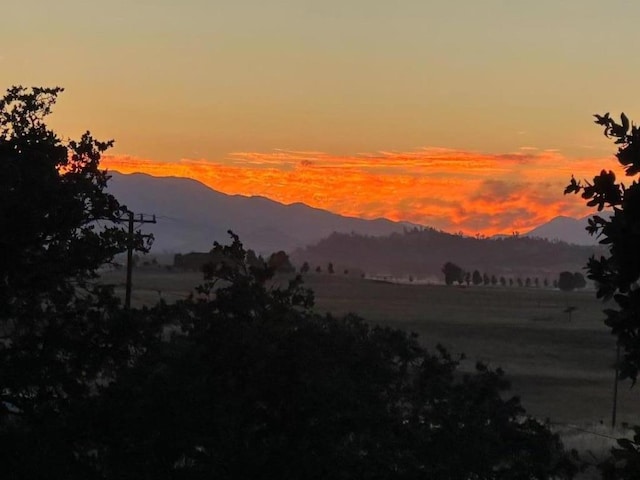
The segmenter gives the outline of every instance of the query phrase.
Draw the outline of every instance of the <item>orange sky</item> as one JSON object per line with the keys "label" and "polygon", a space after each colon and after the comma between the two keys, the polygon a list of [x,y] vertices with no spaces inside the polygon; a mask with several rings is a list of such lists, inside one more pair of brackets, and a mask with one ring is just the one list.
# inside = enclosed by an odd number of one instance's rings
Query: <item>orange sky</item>
{"label": "orange sky", "polygon": [[62,2],[25,1],[3,2],[0,50],[0,85],[59,86],[66,88],[49,125],[63,138],[78,138],[88,129],[99,139],[116,139],[104,166],[125,172],[142,171],[158,175],[180,175],[197,179],[222,192],[266,196],[285,203],[302,202],[343,214],[404,220],[469,234],[525,231],[559,214],[581,216],[589,212],[578,198],[561,195],[573,172],[580,178],[592,178],[602,167],[613,168],[614,147],[591,122],[593,113],[624,112],[632,119],[640,119],[640,97],[636,95],[640,64],[628,55],[640,49],[637,24],[640,17],[640,2],[588,0],[461,0],[456,2],[415,0],[233,1],[109,1],[66,0]]}
{"label": "orange sky", "polygon": [[286,204],[298,202],[346,215],[367,218],[381,217],[412,222],[454,232],[491,234],[501,233],[524,232],[558,215],[579,217],[591,212],[578,196],[563,196],[563,190],[573,173],[580,179],[590,179],[603,168],[615,168],[615,158],[585,159],[569,159],[554,151],[523,147],[514,154],[487,154],[439,148],[427,148],[406,152],[384,152],[339,156],[318,152],[304,152],[279,150],[266,153],[252,152],[233,153],[223,161],[184,159],[174,162],[163,162],[121,155],[106,155],[101,163],[104,168],[124,173],[143,172],[156,176],[176,176],[196,179],[214,189],[228,194],[261,195]]}

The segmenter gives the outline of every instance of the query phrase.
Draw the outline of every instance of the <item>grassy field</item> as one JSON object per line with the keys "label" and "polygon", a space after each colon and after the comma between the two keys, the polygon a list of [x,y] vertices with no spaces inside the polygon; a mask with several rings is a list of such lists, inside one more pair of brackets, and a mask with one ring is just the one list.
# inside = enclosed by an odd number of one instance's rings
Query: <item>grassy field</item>
{"label": "grassy field", "polygon": [[[610,422],[612,402],[613,374],[612,366],[615,360],[615,342],[602,321],[602,303],[597,300],[593,291],[567,293],[545,289],[451,287],[422,285],[400,285],[378,282],[359,281],[337,277],[325,278],[310,276],[307,283],[316,293],[318,308],[336,313],[356,312],[371,321],[416,332],[427,347],[441,343],[452,352],[467,354],[466,368],[472,368],[475,361],[480,360],[494,367],[503,367],[512,382],[514,393],[521,396],[523,403],[529,412],[541,418],[548,418],[553,422],[582,424]],[[640,389],[629,390],[629,382],[620,385],[618,419],[622,422],[640,422]],[[570,320],[565,310],[567,306],[577,307]]]}
{"label": "grassy field", "polygon": [[[486,287],[448,287],[436,285],[395,284],[338,275],[310,274],[305,277],[305,284],[315,292],[317,310],[336,314],[357,313],[371,322],[417,332],[425,346],[444,345],[453,353],[465,353],[467,358],[463,363],[464,369],[471,369],[477,359],[505,370],[512,383],[512,393],[520,396],[527,411],[540,418],[563,424],[592,425],[609,424],[611,420],[615,342],[603,323],[602,303],[596,299],[593,291],[565,293],[551,289]],[[182,298],[201,281],[201,275],[195,272],[168,272],[164,270],[140,268],[134,272],[133,304],[151,304],[161,297],[168,301]],[[619,384],[618,422],[640,423],[640,387],[631,389],[629,381]],[[105,282],[123,285],[124,272],[111,272],[103,276]],[[568,306],[576,307],[571,320],[564,311]]]}

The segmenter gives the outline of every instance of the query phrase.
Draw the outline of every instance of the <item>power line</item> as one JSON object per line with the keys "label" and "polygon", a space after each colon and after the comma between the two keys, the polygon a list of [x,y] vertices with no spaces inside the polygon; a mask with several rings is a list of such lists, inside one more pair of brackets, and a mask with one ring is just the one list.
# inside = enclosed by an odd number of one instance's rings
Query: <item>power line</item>
{"label": "power line", "polygon": [[559,426],[589,434],[609,439],[617,440],[620,437],[617,437],[599,432],[594,431],[579,427],[575,425],[564,423],[551,422],[550,425]]}
{"label": "power line", "polygon": [[[125,296],[125,309],[129,310],[131,303],[132,276],[133,264],[134,234],[134,222],[139,224],[152,223],[157,223],[155,214],[153,215],[139,213],[136,218],[136,214],[129,210],[115,222],[121,223],[126,221],[128,224],[127,251],[127,268]],[[144,238],[149,238],[149,235],[143,235]]]}

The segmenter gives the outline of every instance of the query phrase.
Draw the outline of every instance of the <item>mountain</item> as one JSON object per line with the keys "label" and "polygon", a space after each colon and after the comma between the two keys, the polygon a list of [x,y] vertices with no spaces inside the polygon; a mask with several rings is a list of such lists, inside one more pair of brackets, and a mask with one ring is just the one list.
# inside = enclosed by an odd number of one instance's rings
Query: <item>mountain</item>
{"label": "mountain", "polygon": [[127,174],[108,172],[112,177],[108,184],[108,191],[135,213],[156,214],[157,224],[143,224],[143,233],[153,233],[155,237],[152,252],[170,252],[209,251],[215,239],[225,244],[230,240],[226,230],[232,230],[239,235],[244,244],[260,253],[270,253],[277,250],[289,251],[318,241],[334,232],[342,232],[376,236],[399,232],[412,224],[395,222],[385,219],[366,220],[338,215],[299,203],[286,205],[261,197],[249,197],[238,195],[228,195],[214,190],[195,180],[175,177],[154,177],[143,173]]}
{"label": "mountain", "polygon": [[568,243],[579,245],[595,245],[599,242],[596,238],[588,234],[585,229],[590,215],[580,219],[577,219],[565,216],[558,216],[526,233],[525,236],[537,238],[543,238],[552,241],[562,241]]}

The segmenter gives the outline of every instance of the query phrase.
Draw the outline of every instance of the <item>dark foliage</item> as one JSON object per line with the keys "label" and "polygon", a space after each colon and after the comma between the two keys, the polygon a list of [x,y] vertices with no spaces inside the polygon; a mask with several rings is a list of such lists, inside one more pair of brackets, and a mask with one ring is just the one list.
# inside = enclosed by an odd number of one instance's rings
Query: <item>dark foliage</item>
{"label": "dark foliage", "polygon": [[141,361],[90,406],[91,433],[98,442],[98,464],[108,478],[128,479],[271,478],[289,479],[310,478],[398,479],[431,478],[531,478],[568,477],[573,470],[557,438],[542,425],[526,416],[517,398],[502,399],[507,385],[502,373],[478,364],[475,374],[458,374],[457,361],[441,348],[435,355],[424,350],[413,335],[387,328],[371,327],[352,314],[343,318],[317,315],[311,309],[311,296],[295,279],[285,289],[274,289],[242,263],[242,247],[236,237],[231,247],[223,247],[234,260],[208,280],[222,279],[226,285],[206,300],[196,299],[158,307],[154,313],[179,324],[181,330],[168,341],[153,344]]}
{"label": "dark foliage", "polygon": [[445,280],[445,285],[451,285],[454,283],[462,284],[464,281],[464,276],[465,274],[463,269],[457,265],[451,262],[446,262],[442,268],[442,273],[444,274]]}
{"label": "dark foliage", "polygon": [[289,257],[286,252],[282,251],[278,251],[271,254],[267,261],[267,265],[277,273],[291,273],[295,272],[295,267],[291,263]]}
{"label": "dark foliage", "polygon": [[575,288],[578,289],[582,289],[586,287],[586,281],[583,274],[579,272],[574,272],[574,278]]}
{"label": "dark foliage", "polygon": [[[635,179],[627,186],[617,180],[614,172],[602,170],[592,181],[579,182],[574,177],[566,188],[565,193],[579,193],[587,201],[587,205],[595,207],[601,212],[605,207],[613,212],[608,216],[595,215],[590,218],[587,230],[600,238],[600,243],[608,248],[608,256],[591,257],[587,265],[587,276],[597,284],[597,297],[606,299],[613,298],[618,307],[605,310],[607,318],[605,322],[611,329],[624,351],[624,356],[621,363],[621,374],[623,378],[636,379],[640,366],[640,292],[637,288],[637,283],[640,278],[640,186]],[[622,113],[620,124],[613,120],[608,113],[602,116],[596,115],[596,123],[604,127],[604,133],[607,137],[612,138],[619,147],[616,156],[619,164],[624,167],[627,176],[636,177],[640,170],[640,128],[630,124],[626,116]]]}
{"label": "dark foliage", "polygon": [[[98,268],[126,249],[129,240],[126,231],[115,222],[127,210],[105,191],[108,175],[99,168],[100,156],[112,143],[96,141],[88,132],[78,141],[64,142],[43,123],[62,89],[12,87],[0,101],[0,270],[0,466],[8,472],[23,472],[15,478],[37,478],[42,465],[63,468],[78,451],[72,447],[82,429],[72,419],[76,407],[97,393],[102,386],[141,352],[147,327],[138,323],[123,311],[109,287],[92,285]],[[141,250],[145,245],[139,231],[131,241]]]}
{"label": "dark foliage", "polygon": [[355,234],[335,233],[315,244],[290,254],[294,262],[306,260],[313,264],[326,264],[330,259],[336,265],[344,265],[369,271],[401,275],[409,273],[440,275],[443,262],[450,260],[470,271],[489,272],[499,275],[517,274],[534,276],[565,269],[576,270],[582,267],[590,256],[604,252],[604,248],[572,245],[561,242],[552,242],[542,239],[519,236],[484,239],[455,235],[431,229],[417,231],[407,231],[403,233],[395,233],[385,237],[374,237]]}
{"label": "dark foliage", "polygon": [[[628,186],[618,181],[612,171],[603,170],[590,181],[581,182],[572,177],[570,184],[565,188],[565,193],[581,194],[588,206],[596,207],[599,213],[605,208],[613,213],[606,215],[594,215],[589,219],[588,232],[600,238],[599,243],[607,247],[607,254],[590,258],[587,265],[587,277],[596,283],[598,298],[613,299],[617,307],[605,309],[605,323],[611,330],[623,352],[619,367],[620,378],[630,378],[635,385],[640,367],[640,290],[638,286],[640,275],[640,185],[635,178],[640,172],[640,129],[631,123],[623,112],[618,123],[607,114],[596,116],[595,123],[603,127],[605,136],[612,139],[619,146],[616,155],[617,161],[624,169],[627,176],[634,178]],[[636,426],[636,434],[633,440],[622,439],[618,441],[619,448],[613,450],[614,460],[604,467],[607,478],[639,478],[640,464],[640,430]]]}
{"label": "dark foliage", "polygon": [[301,267],[300,268],[300,272],[301,274],[305,274],[309,272],[310,271],[310,267],[309,263],[305,261]]}
{"label": "dark foliage", "polygon": [[630,439],[623,438],[618,440],[618,448],[612,449],[612,457],[601,465],[604,480],[615,480],[622,479],[637,480],[640,476],[640,426],[634,426],[634,436]]}
{"label": "dark foliage", "polygon": [[564,271],[559,274],[557,283],[559,289],[566,292],[573,291],[576,287],[576,278],[572,272]]}

